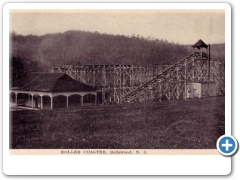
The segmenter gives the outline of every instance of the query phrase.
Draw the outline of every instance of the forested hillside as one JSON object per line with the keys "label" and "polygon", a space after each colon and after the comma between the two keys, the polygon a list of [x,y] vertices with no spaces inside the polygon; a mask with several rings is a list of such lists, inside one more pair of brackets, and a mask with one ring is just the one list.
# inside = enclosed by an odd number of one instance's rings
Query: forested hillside
{"label": "forested hillside", "polygon": [[10,54],[15,57],[20,57],[43,62],[54,66],[64,64],[64,59],[66,64],[77,64],[79,61],[83,64],[137,64],[141,65],[148,64],[154,64],[171,63],[184,56],[188,55],[187,49],[180,45],[167,42],[167,41],[150,38],[145,38],[135,35],[128,37],[121,35],[112,35],[78,31],[68,31],[64,33],[54,34],[50,34],[42,36],[31,36],[33,35],[26,36],[11,34],[12,45]]}
{"label": "forested hillside", "polygon": [[[183,58],[191,54],[192,52],[190,45],[186,46],[148,37],[149,38],[144,38],[138,35],[133,35],[129,37],[121,35],[117,35],[101,34],[97,32],[73,31],[68,31],[64,33],[49,34],[41,36],[28,35],[28,36],[19,35],[15,33],[10,33],[10,61],[13,65],[11,70],[12,76],[20,76],[28,71],[47,71],[52,67],[67,64],[67,65],[90,64],[125,64],[142,65],[165,64],[173,64]],[[219,55],[223,61],[224,59],[224,44],[220,45],[216,45],[212,46],[212,55]],[[14,72],[17,66],[21,67],[21,73],[17,72]]]}

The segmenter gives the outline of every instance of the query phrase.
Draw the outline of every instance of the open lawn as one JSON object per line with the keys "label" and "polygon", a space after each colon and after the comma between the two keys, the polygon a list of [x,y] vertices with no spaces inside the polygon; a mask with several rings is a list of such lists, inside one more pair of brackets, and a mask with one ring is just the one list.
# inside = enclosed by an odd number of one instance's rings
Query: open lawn
{"label": "open lawn", "polygon": [[89,148],[94,149],[102,148],[107,149],[193,149],[211,149],[216,148],[216,142],[219,137],[225,133],[225,106],[224,97],[210,97],[212,98],[194,99],[157,102],[140,103],[132,104],[119,105],[91,106],[79,108],[60,109],[50,110],[32,110],[10,111],[10,148],[17,149],[68,149],[72,148],[87,149]]}

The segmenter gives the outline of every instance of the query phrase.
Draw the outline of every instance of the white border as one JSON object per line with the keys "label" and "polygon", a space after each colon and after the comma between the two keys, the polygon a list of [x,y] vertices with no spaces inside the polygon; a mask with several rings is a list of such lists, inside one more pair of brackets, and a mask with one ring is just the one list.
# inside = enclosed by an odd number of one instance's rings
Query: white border
{"label": "white border", "polygon": [[226,20],[225,25],[225,52],[226,65],[225,69],[226,77],[225,90],[226,94],[225,99],[225,110],[226,120],[225,127],[226,135],[231,135],[231,8],[229,4],[225,3],[220,3],[216,4],[212,3],[196,3],[192,4],[188,3],[177,3],[173,4],[167,3],[111,3],[83,3],[79,4],[73,3],[61,3],[57,4],[51,3],[31,3],[10,3],[4,5],[3,10],[3,73],[4,77],[3,82],[3,104],[7,104],[3,108],[3,173],[10,175],[38,175],[42,174],[47,175],[118,175],[198,175],[225,175],[231,173],[231,158],[227,158],[220,155],[185,155],[163,156],[159,155],[143,156],[49,156],[51,155],[43,156],[26,156],[28,155],[13,156],[9,155],[9,108],[8,103],[9,89],[8,85],[9,75],[8,55],[9,49],[9,9],[94,9],[177,9],[225,9],[225,16]]}

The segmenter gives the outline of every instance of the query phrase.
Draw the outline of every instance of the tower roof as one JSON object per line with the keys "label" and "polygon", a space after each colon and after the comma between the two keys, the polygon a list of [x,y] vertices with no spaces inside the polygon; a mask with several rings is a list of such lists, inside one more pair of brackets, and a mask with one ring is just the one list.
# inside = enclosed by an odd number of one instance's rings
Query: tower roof
{"label": "tower roof", "polygon": [[199,49],[203,47],[205,48],[209,48],[208,47],[207,43],[206,45],[201,39],[199,40],[193,45],[191,46],[194,47],[195,47]]}

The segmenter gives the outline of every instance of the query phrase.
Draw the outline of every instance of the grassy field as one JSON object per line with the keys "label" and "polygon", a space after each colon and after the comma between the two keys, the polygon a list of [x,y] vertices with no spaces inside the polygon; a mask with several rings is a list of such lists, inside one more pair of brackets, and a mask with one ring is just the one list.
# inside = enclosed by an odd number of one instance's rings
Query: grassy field
{"label": "grassy field", "polygon": [[19,149],[45,149],[80,148],[129,149],[133,149],[137,148],[142,149],[209,149],[216,148],[216,141],[225,131],[225,106],[224,97],[211,97],[213,98],[194,99],[145,103],[135,104],[98,106],[64,109],[48,110],[32,110],[10,111],[10,138],[10,148]]}

